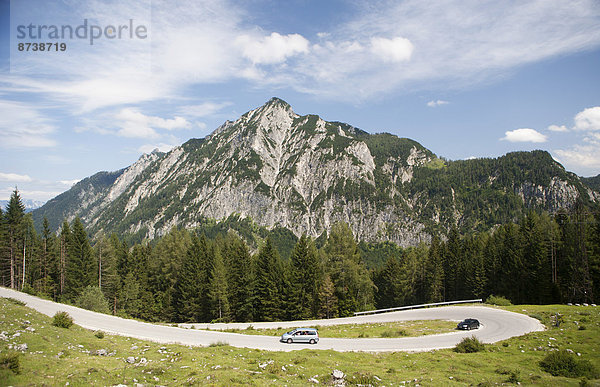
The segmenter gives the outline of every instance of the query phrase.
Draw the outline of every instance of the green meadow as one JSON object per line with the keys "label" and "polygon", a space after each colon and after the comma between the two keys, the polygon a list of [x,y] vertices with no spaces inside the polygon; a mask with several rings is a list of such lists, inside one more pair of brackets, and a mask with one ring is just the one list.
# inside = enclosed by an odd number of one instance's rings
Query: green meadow
{"label": "green meadow", "polygon": [[[529,315],[541,320],[548,329],[492,344],[486,344],[483,351],[474,353],[457,353],[450,349],[419,353],[396,352],[375,354],[355,352],[347,353],[309,349],[289,352],[273,352],[235,348],[219,341],[208,347],[192,347],[180,345],[162,344],[86,330],[75,325],[67,329],[53,326],[51,318],[33,311],[14,300],[0,298],[0,386],[26,386],[30,385],[71,386],[134,384],[153,385],[284,385],[288,386],[332,383],[332,370],[343,371],[347,385],[397,386],[402,385],[494,385],[498,384],[577,385],[600,385],[597,372],[600,367],[600,308],[556,305],[538,306],[527,305],[503,307],[508,310]],[[540,363],[545,357],[559,350],[567,351],[570,359],[584,362],[595,370],[592,378],[553,376],[542,369]],[[349,325],[336,327],[331,331],[321,326],[320,335],[324,337],[335,331],[345,337],[376,336],[387,330],[407,330],[407,327],[379,327],[381,333],[374,333],[371,326]],[[419,322],[424,328],[430,325]]]}

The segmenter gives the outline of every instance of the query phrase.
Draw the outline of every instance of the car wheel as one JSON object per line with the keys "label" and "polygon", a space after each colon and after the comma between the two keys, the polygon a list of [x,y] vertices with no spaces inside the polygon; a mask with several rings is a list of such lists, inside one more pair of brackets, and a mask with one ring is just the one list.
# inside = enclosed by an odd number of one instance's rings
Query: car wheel
{"label": "car wheel", "polygon": [[316,343],[315,339],[311,339],[310,342],[310,344],[316,344]]}
{"label": "car wheel", "polygon": [[288,344],[290,344],[294,341],[290,338],[288,338],[287,341]]}

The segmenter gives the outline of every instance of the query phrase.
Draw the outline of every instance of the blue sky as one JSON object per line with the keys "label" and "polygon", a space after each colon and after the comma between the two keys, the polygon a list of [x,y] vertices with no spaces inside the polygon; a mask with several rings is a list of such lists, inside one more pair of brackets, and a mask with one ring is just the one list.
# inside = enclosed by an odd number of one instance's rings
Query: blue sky
{"label": "blue sky", "polygon": [[[196,1],[138,0],[125,2],[92,0],[0,0],[0,199],[7,199],[16,185],[24,198],[45,201],[68,189],[74,182],[103,170],[117,170],[135,162],[141,154],[156,148],[168,150],[192,138],[204,137],[226,120],[233,120],[276,95],[290,103],[298,114],[318,114],[326,120],[344,121],[369,132],[387,132],[417,140],[438,155],[450,159],[499,156],[511,151],[546,149],[569,170],[586,177],[600,174],[600,3],[596,1],[484,1],[454,0],[374,1],[336,0],[327,2],[304,0]],[[51,38],[46,31],[45,41],[66,44],[66,52],[18,52],[18,43],[40,43],[36,36],[18,37],[18,26],[63,26],[96,25],[105,32],[130,23],[147,29],[146,37],[97,38],[91,46],[89,39]]]}

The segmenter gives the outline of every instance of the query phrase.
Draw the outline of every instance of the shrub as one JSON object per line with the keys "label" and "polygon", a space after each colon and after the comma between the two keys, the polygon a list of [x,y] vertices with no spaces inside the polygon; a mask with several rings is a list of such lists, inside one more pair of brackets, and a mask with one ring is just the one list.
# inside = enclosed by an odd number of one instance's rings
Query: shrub
{"label": "shrub", "polygon": [[31,285],[26,283],[23,287],[22,289],[22,293],[23,292],[30,295],[36,295],[36,291],[35,290]]}
{"label": "shrub", "polygon": [[487,297],[486,302],[488,304],[502,306],[509,306],[513,304],[507,299],[504,297],[491,295]]}
{"label": "shrub", "polygon": [[14,352],[11,352],[0,355],[0,369],[8,369],[15,374],[20,374],[21,370],[20,369],[20,358],[18,353]]}
{"label": "shrub", "polygon": [[554,376],[563,376],[572,378],[583,377],[590,379],[594,379],[599,376],[597,371],[592,364],[592,363],[587,360],[579,360],[571,353],[565,350],[564,350],[550,352],[540,363],[542,369]]}
{"label": "shrub", "polygon": [[405,330],[401,329],[396,329],[398,330],[386,330],[381,333],[381,337],[385,338],[389,338],[398,337],[407,336],[407,334]]}
{"label": "shrub", "polygon": [[209,347],[216,347],[227,346],[229,345],[228,342],[222,341],[218,341],[209,344]]}
{"label": "shrub", "polygon": [[58,312],[53,316],[53,320],[52,325],[56,326],[57,327],[69,329],[73,324],[73,320],[71,316],[66,312],[64,311],[60,311],[62,312]]}
{"label": "shrub", "polygon": [[97,331],[93,334],[99,339],[103,339],[105,335],[103,331]]}
{"label": "shrub", "polygon": [[79,307],[97,312],[104,313],[108,314],[110,311],[108,302],[104,296],[101,289],[96,286],[87,286],[82,292],[76,300],[76,305]]}
{"label": "shrub", "polygon": [[12,303],[16,305],[23,306],[27,305],[26,304],[25,302],[18,300],[14,298],[9,298],[5,299]]}
{"label": "shrub", "polygon": [[470,336],[472,337],[467,337],[463,339],[460,343],[458,343],[454,349],[455,352],[460,353],[472,353],[482,351],[485,349],[485,345],[478,340],[475,336]]}

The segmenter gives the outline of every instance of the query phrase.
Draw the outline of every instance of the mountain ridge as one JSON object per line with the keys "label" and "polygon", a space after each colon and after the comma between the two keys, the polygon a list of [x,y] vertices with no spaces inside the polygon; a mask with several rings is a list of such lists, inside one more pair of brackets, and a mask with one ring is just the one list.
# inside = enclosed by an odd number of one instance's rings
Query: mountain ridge
{"label": "mountain ridge", "polygon": [[62,220],[80,216],[93,234],[115,231],[148,240],[165,233],[173,226],[198,227],[206,219],[223,220],[232,215],[251,218],[260,226],[288,228],[297,236],[305,233],[316,238],[338,221],[347,222],[358,239],[368,241],[390,240],[404,247],[430,240],[432,233],[446,231],[453,226],[465,229],[482,230],[511,219],[531,209],[554,211],[572,206],[579,198],[589,203],[598,202],[599,194],[583,184],[580,178],[566,170],[545,151],[514,152],[495,159],[444,161],[418,142],[386,133],[370,134],[345,123],[324,121],[317,115],[297,115],[287,102],[275,97],[265,104],[244,114],[235,121],[227,121],[204,139],[192,139],[168,152],[144,155],[130,167],[114,172],[104,172],[87,178],[34,212],[35,221],[49,215],[53,218],[50,225],[57,226]]}

